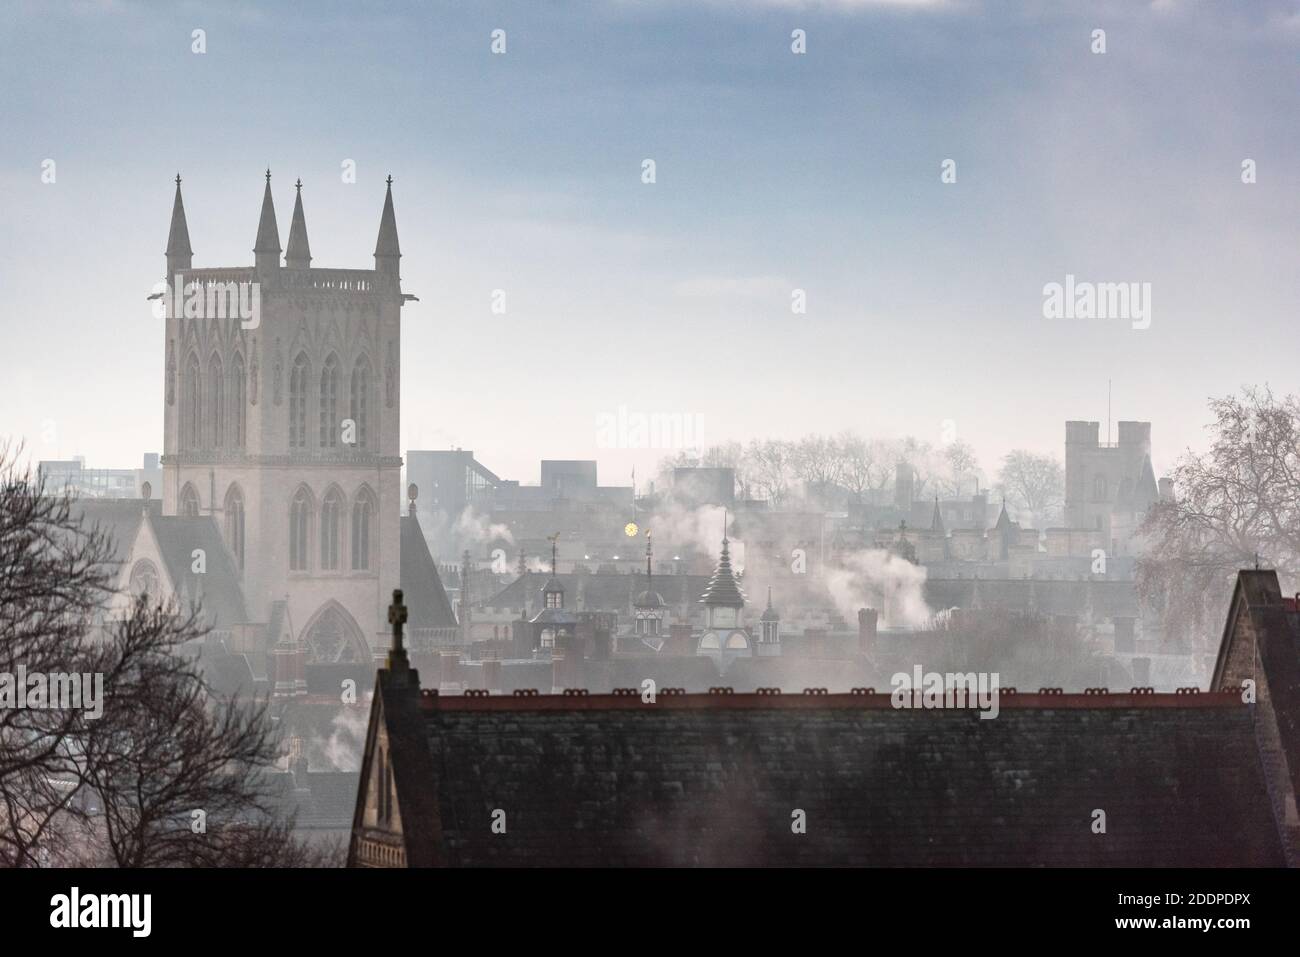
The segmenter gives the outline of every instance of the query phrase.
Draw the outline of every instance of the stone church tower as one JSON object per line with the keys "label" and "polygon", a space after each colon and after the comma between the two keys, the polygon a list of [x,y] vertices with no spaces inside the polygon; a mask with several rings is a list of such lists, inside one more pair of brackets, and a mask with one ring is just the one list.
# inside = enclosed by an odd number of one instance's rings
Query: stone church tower
{"label": "stone church tower", "polygon": [[303,643],[308,662],[368,661],[387,633],[387,597],[399,577],[400,456],[399,443],[400,311],[404,301],[399,278],[400,253],[389,176],[372,269],[313,268],[299,181],[283,263],[268,169],[251,266],[195,268],[178,175],[167,250],[165,409],[163,513],[169,515],[213,516],[241,574],[248,615]]}

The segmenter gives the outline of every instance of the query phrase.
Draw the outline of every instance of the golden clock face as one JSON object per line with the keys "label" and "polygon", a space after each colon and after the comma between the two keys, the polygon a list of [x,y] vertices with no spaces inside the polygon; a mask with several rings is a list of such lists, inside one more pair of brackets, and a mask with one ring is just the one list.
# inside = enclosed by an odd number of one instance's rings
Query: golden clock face
{"label": "golden clock face", "polygon": [[627,537],[635,537],[638,533],[638,527],[635,522],[630,522],[625,525],[624,532]]}

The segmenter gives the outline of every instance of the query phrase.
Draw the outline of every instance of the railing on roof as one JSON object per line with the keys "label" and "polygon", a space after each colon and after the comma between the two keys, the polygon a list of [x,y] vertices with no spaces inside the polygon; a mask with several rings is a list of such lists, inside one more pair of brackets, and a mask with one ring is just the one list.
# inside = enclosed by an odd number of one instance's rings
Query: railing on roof
{"label": "railing on roof", "polygon": [[370,294],[376,291],[375,274],[373,270],[355,269],[320,269],[312,268],[305,270],[284,270],[277,274],[277,280],[282,288],[293,290],[335,291]]}

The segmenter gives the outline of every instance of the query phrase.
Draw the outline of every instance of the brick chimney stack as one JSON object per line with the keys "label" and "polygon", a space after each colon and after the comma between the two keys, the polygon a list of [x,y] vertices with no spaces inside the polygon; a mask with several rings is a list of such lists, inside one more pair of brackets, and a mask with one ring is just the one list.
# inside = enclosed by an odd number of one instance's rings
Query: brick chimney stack
{"label": "brick chimney stack", "polygon": [[861,608],[858,612],[858,653],[865,656],[873,655],[875,651],[878,626],[878,613],[875,609],[867,608]]}

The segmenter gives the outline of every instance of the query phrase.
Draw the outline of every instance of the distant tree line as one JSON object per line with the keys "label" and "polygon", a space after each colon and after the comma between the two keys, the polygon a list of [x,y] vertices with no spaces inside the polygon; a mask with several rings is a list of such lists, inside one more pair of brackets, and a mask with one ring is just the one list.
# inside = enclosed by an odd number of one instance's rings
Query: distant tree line
{"label": "distant tree line", "polygon": [[[972,495],[978,488],[988,487],[971,445],[957,439],[936,445],[910,436],[900,439],[871,439],[848,430],[833,436],[810,434],[798,440],[758,439],[746,443],[726,441],[699,451],[681,451],[660,461],[660,474],[666,481],[675,467],[728,467],[735,470],[737,496],[742,499],[763,499],[777,507],[839,507],[849,503],[877,503],[886,500],[894,487],[898,464],[911,468],[914,500],[932,497],[954,499]],[[1015,449],[1001,463],[995,488],[1006,496],[1009,507],[1042,521],[1059,516],[1064,496],[1064,476],[1058,458]]]}

